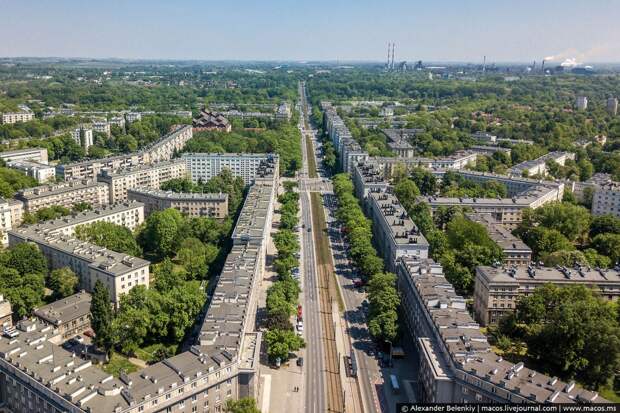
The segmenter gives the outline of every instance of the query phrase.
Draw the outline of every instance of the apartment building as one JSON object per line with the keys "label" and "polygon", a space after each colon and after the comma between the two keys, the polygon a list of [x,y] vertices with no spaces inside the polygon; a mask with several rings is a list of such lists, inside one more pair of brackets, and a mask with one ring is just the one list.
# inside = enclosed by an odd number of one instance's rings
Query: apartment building
{"label": "apartment building", "polygon": [[68,164],[60,164],[56,166],[56,175],[67,181],[89,179],[94,180],[101,171],[107,168],[113,170],[138,166],[145,164],[144,157],[141,152],[124,155],[121,155],[98,159],[93,159],[76,162]]}
{"label": "apartment building", "polygon": [[15,198],[23,203],[25,212],[34,213],[40,209],[54,205],[59,205],[70,209],[75,203],[85,202],[96,208],[109,204],[109,197],[108,186],[104,183],[100,183],[92,180],[84,179],[56,184],[52,184],[29,188],[18,191]]}
{"label": "apartment building", "polygon": [[469,165],[475,165],[478,154],[470,151],[458,151],[451,155],[444,157],[433,158],[417,157],[404,158],[394,157],[373,157],[368,159],[374,162],[385,172],[386,176],[391,176],[395,168],[399,167],[403,167],[408,170],[416,167],[420,167],[435,170],[442,170],[446,169],[455,170],[462,170]]}
{"label": "apartment building", "polygon": [[458,295],[444,276],[442,267],[430,259],[422,260],[410,257],[404,257],[399,260],[397,271],[397,282],[401,297],[402,316],[407,326],[408,332],[414,341],[418,350],[419,372],[417,384],[418,402],[439,403],[601,403],[608,402],[595,392],[577,387],[574,382],[566,383],[527,368],[523,363],[514,364],[493,353],[485,335],[481,331],[479,326],[468,313],[465,299]]}
{"label": "apartment building", "polygon": [[77,179],[95,179],[102,170],[107,168],[113,170],[135,167],[137,166],[170,160],[174,155],[184,147],[186,143],[192,136],[191,126],[185,125],[177,125],[172,127],[172,132],[164,136],[154,143],[146,147],[135,153],[110,157],[106,158],[89,160],[67,164],[58,165],[56,168],[56,174],[66,181]]}
{"label": "apartment building", "polygon": [[31,148],[25,149],[0,152],[0,159],[4,160],[7,163],[14,161],[31,161],[40,163],[44,164],[48,164],[48,153],[46,148]]}
{"label": "apartment building", "polygon": [[56,219],[49,220],[23,227],[27,229],[38,233],[53,234],[60,234],[68,236],[72,236],[79,225],[86,225],[101,221],[123,226],[133,231],[144,222],[145,215],[143,203],[135,202],[128,202],[105,205],[93,210],[74,213],[70,215]]}
{"label": "apartment building", "polygon": [[13,326],[12,317],[13,312],[12,311],[11,303],[5,299],[3,295],[0,295],[0,329],[4,330],[6,328],[10,328]]}
{"label": "apartment building", "polygon": [[59,333],[56,337],[56,344],[82,334],[91,328],[90,317],[91,295],[84,291],[82,291],[34,310],[33,314],[42,324],[52,326]]}
{"label": "apartment building", "polygon": [[213,153],[184,153],[181,158],[186,162],[186,167],[193,182],[206,182],[220,174],[222,170],[227,169],[231,171],[234,176],[241,177],[246,184],[252,183],[256,176],[257,172],[262,165],[269,164],[278,169],[279,156],[272,154],[259,154],[243,153],[235,154],[229,153],[225,154]]}
{"label": "apartment building", "polygon": [[109,119],[108,122],[111,126],[113,125],[118,127],[122,129],[124,129],[125,125],[125,118],[122,116],[114,116]]}
{"label": "apartment building", "polygon": [[12,228],[19,226],[23,220],[24,208],[24,204],[22,201],[15,199],[9,199],[7,201],[9,205],[11,217]]}
{"label": "apartment building", "polygon": [[352,178],[355,190],[356,197],[360,200],[365,201],[369,193],[375,191],[382,191],[389,187],[389,183],[387,181],[381,168],[375,163],[371,161],[364,162],[361,162],[355,165],[353,169]]}
{"label": "apartment building", "polygon": [[523,162],[512,167],[509,171],[510,175],[521,176],[525,175],[529,176],[536,175],[546,176],[548,172],[547,163],[549,161],[553,161],[563,166],[568,159],[575,160],[575,154],[568,152],[554,151],[533,160]]}
{"label": "apartment building", "polygon": [[94,120],[92,123],[92,129],[93,131],[106,134],[108,137],[111,135],[111,131],[110,124],[106,121],[108,120],[102,119],[104,120]]}
{"label": "apartment building", "polygon": [[[441,206],[457,206],[470,207],[475,213],[489,214],[497,221],[507,229],[512,230],[522,221],[522,213],[524,209],[529,208],[535,209],[549,202],[561,201],[564,193],[564,182],[542,181],[515,176],[511,177],[487,173],[482,173],[473,171],[461,170],[454,172],[467,179],[479,183],[490,181],[496,181],[506,186],[509,198],[454,198],[434,196],[420,197],[420,201],[425,202],[434,210]],[[446,171],[440,170],[431,172],[441,180]]]}
{"label": "apartment building", "polygon": [[153,164],[117,169],[103,169],[97,177],[97,182],[108,184],[109,201],[110,203],[126,201],[128,199],[127,190],[140,187],[159,190],[161,184],[167,181],[174,179],[183,178],[187,176],[186,162],[181,159],[173,159],[175,160],[158,162]]}
{"label": "apartment building", "polygon": [[47,259],[52,269],[68,267],[80,278],[79,287],[91,293],[97,280],[101,281],[110,291],[110,299],[117,306],[121,295],[126,293],[137,285],[149,286],[149,262],[142,259],[102,248],[93,244],[59,234],[50,234],[40,233],[35,230],[21,229],[9,232],[9,245],[13,246],[23,242],[31,242],[36,244]]}
{"label": "apartment building", "polygon": [[6,163],[9,168],[18,170],[35,179],[38,183],[42,184],[55,181],[55,167],[50,165],[28,160],[22,160],[18,161],[13,161]]}
{"label": "apartment building", "polygon": [[278,120],[285,120],[287,121],[291,119],[292,113],[291,107],[289,103],[287,102],[282,102],[277,108],[276,112],[275,117]]}
{"label": "apartment building", "polygon": [[82,359],[53,344],[49,339],[54,333],[52,327],[27,320],[19,323],[18,336],[11,339],[0,337],[0,389],[0,400],[15,413],[35,412],[146,413],[168,411],[183,413],[203,413],[223,411],[226,400],[258,396],[258,362],[260,354],[261,333],[254,330],[257,299],[255,284],[263,277],[267,236],[270,230],[277,175],[270,181],[266,179],[258,181],[250,188],[251,198],[244,203],[242,214],[245,218],[237,223],[233,237],[233,246],[226,260],[209,305],[200,323],[200,333],[195,343],[189,350],[130,374],[123,374],[116,378]]}
{"label": "apartment building", "polygon": [[389,271],[394,271],[399,257],[406,256],[428,258],[429,244],[393,193],[388,189],[377,191],[370,191],[367,198],[369,214],[372,222],[373,240],[377,245],[377,250],[382,253]]}
{"label": "apartment building", "polygon": [[490,238],[502,249],[504,257],[503,263],[509,265],[526,266],[530,264],[532,257],[532,251],[522,240],[515,236],[496,220],[491,214],[471,213],[466,213],[465,216],[470,220],[484,226]]}
{"label": "apartment building", "polygon": [[0,197],[0,232],[2,244],[6,246],[8,243],[8,233],[13,227],[13,223],[11,207],[8,201]]}
{"label": "apartment building", "polygon": [[17,112],[5,112],[1,114],[2,124],[12,124],[20,122],[26,122],[34,120],[34,112],[24,105],[19,105],[20,110]]}
{"label": "apartment building", "polygon": [[618,112],[618,98],[614,97],[609,97],[607,100],[606,108],[608,113],[612,116],[616,116]]}
{"label": "apartment building", "polygon": [[603,184],[597,185],[593,196],[592,205],[592,213],[595,215],[611,214],[617,217],[620,217],[620,182],[616,182],[610,180]]}
{"label": "apartment building", "polygon": [[93,129],[89,128],[80,127],[72,130],[71,135],[76,144],[77,144],[84,148],[85,151],[88,151],[88,148],[93,145]]}
{"label": "apartment building", "polygon": [[47,259],[51,269],[69,267],[80,278],[80,288],[92,293],[97,280],[101,281],[110,291],[111,301],[117,305],[122,294],[126,293],[136,285],[149,285],[149,261],[110,250],[73,238],[74,231],[77,226],[100,221],[111,222],[133,229],[144,220],[143,204],[134,204],[117,205],[110,208],[81,213],[74,216],[45,222],[9,231],[9,245],[13,246],[22,242],[31,242],[36,244]]}
{"label": "apartment building", "polygon": [[490,267],[486,266],[477,267],[474,292],[474,309],[477,320],[483,325],[496,324],[501,318],[514,310],[520,297],[529,295],[537,288],[549,283],[559,286],[576,285],[585,285],[596,289],[604,299],[615,300],[620,296],[620,266],[613,269],[595,269],[587,266],[577,265],[573,268],[560,267],[554,268],[531,265],[527,267],[505,266]]}
{"label": "apartment building", "polygon": [[145,215],[149,215],[154,212],[170,208],[173,208],[190,217],[198,217],[205,216],[220,219],[224,219],[228,214],[228,194],[224,193],[177,193],[173,192],[141,187],[126,190],[128,201],[136,201],[145,205]]}
{"label": "apartment building", "polygon": [[125,118],[127,123],[132,123],[136,121],[138,121],[142,119],[142,114],[138,112],[129,112],[125,114]]}
{"label": "apartment building", "polygon": [[577,96],[575,102],[575,106],[577,109],[578,110],[586,110],[588,105],[588,98],[585,96]]}

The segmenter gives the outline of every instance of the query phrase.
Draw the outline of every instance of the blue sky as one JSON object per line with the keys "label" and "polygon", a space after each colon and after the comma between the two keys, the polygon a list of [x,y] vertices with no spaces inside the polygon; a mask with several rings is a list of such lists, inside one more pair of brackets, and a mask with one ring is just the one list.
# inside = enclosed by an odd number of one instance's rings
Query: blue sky
{"label": "blue sky", "polygon": [[620,0],[454,0],[432,1],[404,0],[306,0],[218,1],[176,0],[72,1],[0,0],[0,56],[122,57],[131,58],[270,60],[385,60],[387,41],[396,42],[396,60],[480,61],[486,53],[488,61],[530,61],[552,56],[559,62],[569,59],[587,63],[620,61]]}

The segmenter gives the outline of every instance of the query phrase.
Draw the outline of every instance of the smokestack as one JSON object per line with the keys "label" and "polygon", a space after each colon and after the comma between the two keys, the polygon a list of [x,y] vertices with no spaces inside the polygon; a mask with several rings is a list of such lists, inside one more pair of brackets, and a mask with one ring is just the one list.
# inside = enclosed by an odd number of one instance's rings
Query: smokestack
{"label": "smokestack", "polygon": [[387,54],[386,69],[389,69],[390,63],[390,42],[388,42],[387,49]]}
{"label": "smokestack", "polygon": [[545,61],[543,58],[541,68],[542,74],[546,73],[545,72],[544,69],[545,65]]}
{"label": "smokestack", "polygon": [[394,69],[394,64],[395,48],[395,43],[392,43],[392,56],[391,65],[391,69]]}
{"label": "smokestack", "polygon": [[532,72],[535,71],[536,66],[536,62],[534,59],[532,67]]}
{"label": "smokestack", "polygon": [[486,56],[484,56],[483,59],[483,64],[482,71],[485,72],[486,70]]}

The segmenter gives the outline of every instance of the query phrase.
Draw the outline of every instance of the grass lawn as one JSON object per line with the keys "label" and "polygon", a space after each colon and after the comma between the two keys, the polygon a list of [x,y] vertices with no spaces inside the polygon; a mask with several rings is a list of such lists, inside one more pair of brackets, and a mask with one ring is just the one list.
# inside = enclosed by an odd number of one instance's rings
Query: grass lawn
{"label": "grass lawn", "polygon": [[167,348],[170,354],[175,354],[177,349],[177,345],[168,345],[161,343],[157,343],[136,350],[136,357],[148,363],[154,362],[153,358],[157,351],[161,348]]}
{"label": "grass lawn", "polygon": [[613,377],[606,386],[599,388],[599,392],[600,396],[614,403],[620,403],[620,395],[619,393],[614,391],[613,388]]}
{"label": "grass lawn", "polygon": [[119,377],[121,370],[124,370],[125,373],[130,373],[134,372],[138,370],[138,366],[132,363],[124,356],[120,354],[113,352],[108,363],[102,366],[102,369],[106,372],[111,374],[116,377]]}

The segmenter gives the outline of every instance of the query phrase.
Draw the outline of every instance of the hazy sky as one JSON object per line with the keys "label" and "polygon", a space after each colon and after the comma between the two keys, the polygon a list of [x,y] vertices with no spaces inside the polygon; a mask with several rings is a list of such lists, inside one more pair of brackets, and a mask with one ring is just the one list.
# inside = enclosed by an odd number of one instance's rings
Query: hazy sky
{"label": "hazy sky", "polygon": [[555,56],[558,63],[570,57],[582,62],[620,61],[620,0],[445,0],[441,1],[397,0],[264,0],[260,1],[208,0],[104,0],[55,0],[0,0],[0,56],[122,57],[137,58],[268,60],[385,60],[388,40],[396,42],[396,60],[480,61],[486,53],[488,62],[540,60],[548,56]]}

